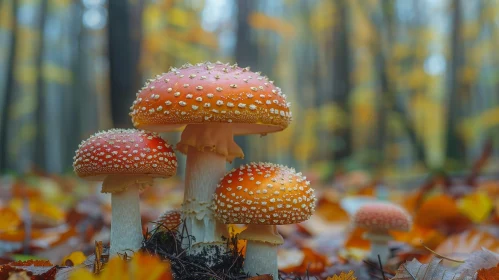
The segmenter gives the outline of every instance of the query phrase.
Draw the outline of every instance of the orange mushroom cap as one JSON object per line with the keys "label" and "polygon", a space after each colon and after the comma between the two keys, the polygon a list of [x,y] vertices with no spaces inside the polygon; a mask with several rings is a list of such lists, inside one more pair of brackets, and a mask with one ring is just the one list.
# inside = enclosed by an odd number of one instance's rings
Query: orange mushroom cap
{"label": "orange mushroom cap", "polygon": [[411,228],[411,217],[404,209],[394,204],[386,202],[373,202],[364,205],[357,210],[353,217],[353,222],[355,226],[367,229],[373,231],[381,231],[383,232],[388,230],[407,231]]}
{"label": "orange mushroom cap", "polygon": [[156,134],[132,129],[113,129],[96,133],[80,144],[74,157],[73,167],[78,176],[91,180],[102,180],[109,175],[146,175],[154,177],[169,177],[176,174],[177,163],[176,156],[171,146]]}
{"label": "orange mushroom cap", "polygon": [[214,195],[215,216],[225,224],[244,224],[277,225],[298,223],[309,219],[315,209],[315,199],[314,191],[301,173],[296,173],[294,169],[280,165],[268,163],[250,163],[233,170],[222,178]]}
{"label": "orange mushroom cap", "polygon": [[181,223],[182,222],[181,217],[181,211],[177,210],[172,210],[165,212],[157,221],[157,226],[161,229],[159,230],[164,230],[165,228],[169,230],[175,230]]}
{"label": "orange mushroom cap", "polygon": [[253,72],[248,69],[219,62],[215,63],[206,62],[194,65],[186,64],[179,68],[171,68],[169,72],[157,75],[155,79],[149,80],[146,84],[137,94],[137,98],[133,103],[130,114],[135,127],[155,131],[168,131],[187,124],[220,123],[234,123],[234,134],[263,134],[282,130],[286,128],[291,120],[291,113],[287,102],[279,87],[258,72]]}

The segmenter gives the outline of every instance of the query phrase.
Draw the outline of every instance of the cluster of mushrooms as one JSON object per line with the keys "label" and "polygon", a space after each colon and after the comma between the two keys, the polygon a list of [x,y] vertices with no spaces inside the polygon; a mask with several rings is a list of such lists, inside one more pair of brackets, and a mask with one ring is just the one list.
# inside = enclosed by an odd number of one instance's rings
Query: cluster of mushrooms
{"label": "cluster of mushrooms", "polygon": [[253,163],[242,166],[227,173],[226,162],[244,156],[242,149],[234,142],[233,135],[259,134],[263,135],[285,129],[290,123],[292,116],[284,94],[266,77],[249,69],[227,64],[206,62],[194,65],[187,64],[151,79],[140,89],[132,106],[130,115],[135,129],[113,129],[95,134],[81,143],[74,158],[74,169],[78,176],[91,180],[103,181],[102,192],[111,193],[112,210],[110,255],[139,249],[143,240],[139,207],[139,192],[152,185],[154,177],[169,177],[176,174],[177,163],[174,151],[157,133],[175,131],[184,127],[180,141],[176,146],[176,150],[187,155],[184,199],[180,214],[185,227],[195,241],[188,249],[191,253],[225,247],[222,237],[228,237],[226,224],[247,224],[248,228],[240,234],[238,238],[247,240],[246,257],[243,268],[252,275],[271,274],[277,279],[277,248],[283,241],[275,225],[298,223],[309,219],[315,208],[316,198],[304,176],[291,168],[271,163]]}

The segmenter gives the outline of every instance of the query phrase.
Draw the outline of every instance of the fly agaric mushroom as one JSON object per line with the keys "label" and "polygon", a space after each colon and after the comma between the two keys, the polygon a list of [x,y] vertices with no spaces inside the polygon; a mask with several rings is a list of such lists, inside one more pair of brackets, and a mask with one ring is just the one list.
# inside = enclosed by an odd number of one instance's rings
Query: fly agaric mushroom
{"label": "fly agaric mushroom", "polygon": [[111,221],[111,238],[110,255],[114,255],[125,250],[135,250],[140,248],[143,237],[142,235],[141,220],[139,205],[139,191],[143,190],[152,184],[155,177],[170,177],[176,174],[177,163],[175,154],[171,147],[162,139],[158,135],[132,129],[112,129],[107,131],[96,133],[80,144],[75,156],[73,166],[77,175],[88,180],[97,181],[103,181],[102,188],[102,193],[111,193],[112,216]]}
{"label": "fly agaric mushroom", "polygon": [[285,166],[268,163],[251,163],[232,170],[221,180],[214,195],[214,208],[216,217],[225,224],[248,224],[248,228],[239,234],[239,238],[247,240],[246,256],[243,269],[251,275],[262,274],[272,274],[274,279],[278,279],[277,260],[277,246],[283,244],[283,237],[278,233],[276,225],[291,224],[298,223],[309,219],[315,209],[315,199],[314,191],[301,173],[296,173],[294,169]]}
{"label": "fly agaric mushroom", "polygon": [[249,69],[227,64],[206,62],[194,65],[186,64],[179,68],[171,68],[169,72],[161,74],[150,80],[146,84],[137,94],[137,98],[133,103],[130,114],[135,127],[158,132],[170,131],[186,125],[176,149],[187,155],[184,202],[182,211],[185,219],[187,232],[195,238],[195,242],[210,243],[220,242],[224,227],[217,223],[210,208],[212,196],[219,180],[226,173],[226,161],[231,161],[236,157],[243,157],[243,152],[233,139],[233,135],[264,134],[284,130],[291,121],[291,113],[284,94],[266,77]]}
{"label": "fly agaric mushroom", "polygon": [[364,236],[365,239],[371,241],[371,251],[368,257],[370,259],[376,261],[378,260],[378,254],[383,264],[387,261],[390,254],[387,242],[393,239],[389,233],[390,230],[397,231],[408,231],[411,226],[411,217],[406,211],[397,205],[387,202],[371,202],[360,207],[355,213],[353,217],[353,224],[357,227],[368,229]]}
{"label": "fly agaric mushroom", "polygon": [[175,231],[181,223],[181,211],[177,210],[172,210],[165,212],[156,222],[156,224],[160,231]]}

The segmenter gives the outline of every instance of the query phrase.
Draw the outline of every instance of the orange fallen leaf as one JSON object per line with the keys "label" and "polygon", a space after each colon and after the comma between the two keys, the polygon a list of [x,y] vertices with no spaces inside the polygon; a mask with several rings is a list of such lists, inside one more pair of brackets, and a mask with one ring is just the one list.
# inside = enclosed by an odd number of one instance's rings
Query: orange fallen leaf
{"label": "orange fallen leaf", "polygon": [[[227,227],[228,233],[229,231],[230,238],[235,238],[237,234],[241,233],[243,231],[248,227],[246,226],[231,224],[229,224]],[[245,256],[246,250],[245,251],[247,242],[246,240],[238,239],[237,242],[237,246],[238,250],[242,252],[243,257]]]}
{"label": "orange fallen leaf", "polygon": [[434,251],[441,255],[454,259],[463,260],[470,254],[475,251],[481,250],[482,247],[488,249],[492,251],[499,251],[499,240],[495,237],[488,233],[473,229],[459,234],[452,235],[440,244]]}
{"label": "orange fallen leaf", "polygon": [[443,232],[457,232],[467,229],[471,224],[471,220],[462,214],[459,210],[454,200],[446,195],[443,194],[434,196],[423,202],[419,209],[417,211],[414,219],[414,223],[422,227],[430,228],[434,228]]}
{"label": "orange fallen leaf", "polygon": [[328,199],[328,196],[323,196],[318,200],[316,208],[315,215],[319,216],[325,220],[330,222],[339,221],[349,221],[349,217],[347,212],[341,207],[339,201],[330,199]]}
{"label": "orange fallen leaf", "polygon": [[431,249],[435,249],[441,242],[445,240],[446,236],[440,232],[434,229],[430,228],[425,228],[418,225],[414,225],[409,232],[405,232],[395,231],[391,233],[395,240],[407,243],[413,247],[418,248],[422,248],[423,244]]}
{"label": "orange fallen leaf", "polygon": [[272,280],[274,279],[272,275],[268,274],[264,274],[264,275],[255,276],[245,279],[248,280]]}
{"label": "orange fallen leaf", "polygon": [[477,272],[477,280],[492,280],[499,279],[499,262],[498,265],[495,267],[487,269],[479,269]]}
{"label": "orange fallen leaf", "polygon": [[370,249],[370,243],[369,241],[364,239],[363,234],[367,231],[364,229],[360,228],[356,227],[358,228],[354,228],[350,233],[349,231],[348,237],[344,245],[345,248],[354,248],[368,250]]}
{"label": "orange fallen leaf", "polygon": [[325,267],[327,266],[328,262],[327,256],[320,254],[309,248],[301,248],[304,256],[301,263],[299,265],[282,268],[280,270],[286,273],[292,273],[303,274],[308,273],[312,275],[316,275],[321,273],[325,271]]}
{"label": "orange fallen leaf", "polygon": [[1,209],[0,210],[0,232],[14,230],[21,224],[21,220],[17,213],[11,209],[9,208],[3,208]]}
{"label": "orange fallen leaf", "polygon": [[74,271],[69,278],[71,280],[108,280],[115,279],[128,280],[139,279],[162,280],[171,280],[173,279],[169,262],[162,261],[159,257],[150,255],[143,253],[136,253],[130,261],[123,260],[118,256],[112,257],[104,267],[102,271],[99,275],[96,275],[86,269],[82,268]]}
{"label": "orange fallen leaf", "polygon": [[357,279],[354,274],[354,273],[355,272],[350,270],[348,273],[342,272],[338,275],[334,275],[331,277],[329,277],[325,280],[357,280]]}

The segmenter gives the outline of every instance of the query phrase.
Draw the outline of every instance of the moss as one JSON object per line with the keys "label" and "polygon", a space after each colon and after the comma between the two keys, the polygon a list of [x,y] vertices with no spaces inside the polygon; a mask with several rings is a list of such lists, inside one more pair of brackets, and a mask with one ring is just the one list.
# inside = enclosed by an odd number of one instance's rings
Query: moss
{"label": "moss", "polygon": [[[241,251],[237,247],[237,238],[225,239],[227,248],[224,253],[218,246],[214,256],[207,254],[206,248],[196,255],[188,255],[186,251],[181,245],[187,242],[191,243],[194,241],[192,236],[188,234],[186,229],[176,230],[170,230],[159,224],[156,228],[147,234],[143,243],[141,250],[160,256],[163,259],[170,261],[173,275],[176,280],[196,280],[209,279],[240,280],[248,278],[248,274],[243,271],[243,264],[244,258]],[[212,266],[207,265],[211,260],[215,260]]]}

